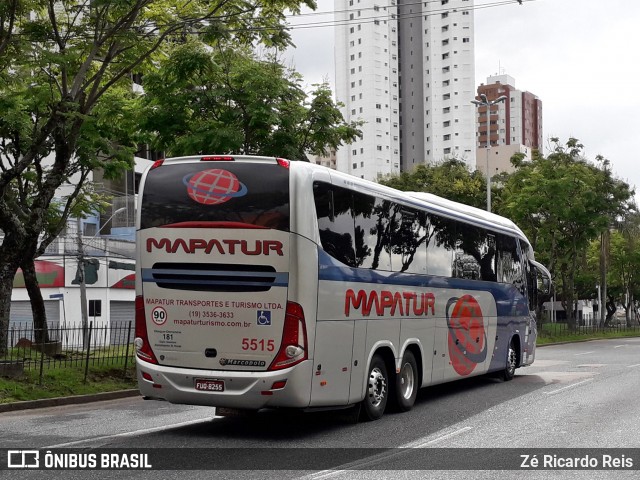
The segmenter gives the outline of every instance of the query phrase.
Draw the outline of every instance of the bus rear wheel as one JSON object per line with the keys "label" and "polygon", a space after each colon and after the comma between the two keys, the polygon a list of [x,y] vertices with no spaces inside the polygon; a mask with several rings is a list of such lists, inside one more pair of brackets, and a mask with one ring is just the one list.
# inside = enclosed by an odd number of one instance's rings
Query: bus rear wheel
{"label": "bus rear wheel", "polygon": [[367,386],[364,399],[362,403],[362,408],[361,413],[364,420],[369,421],[376,420],[382,417],[386,407],[389,395],[389,382],[387,369],[384,361],[380,355],[374,355],[370,365],[367,380]]}
{"label": "bus rear wheel", "polygon": [[396,377],[394,403],[395,410],[402,412],[409,411],[413,406],[417,397],[418,385],[418,369],[414,354],[408,350],[404,353],[399,373]]}

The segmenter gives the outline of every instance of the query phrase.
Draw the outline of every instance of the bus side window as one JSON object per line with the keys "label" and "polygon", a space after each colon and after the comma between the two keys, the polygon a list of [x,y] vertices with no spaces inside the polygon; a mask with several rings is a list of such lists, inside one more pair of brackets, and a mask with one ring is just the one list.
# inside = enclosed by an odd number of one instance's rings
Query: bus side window
{"label": "bus side window", "polygon": [[426,225],[426,213],[398,204],[394,206],[394,211],[391,234],[391,254],[393,271],[420,274],[427,274],[426,248],[427,238],[428,240]]}
{"label": "bus side window", "polygon": [[533,255],[530,246],[523,241],[519,241],[522,254],[526,278],[527,293],[530,311],[536,311],[537,305],[537,278],[535,269],[531,267],[528,260],[529,258],[533,259]]}
{"label": "bus side window", "polygon": [[349,266],[355,266],[354,239],[354,223],[352,211],[352,200],[350,191],[321,182],[314,182],[314,196],[320,239],[323,249],[332,257]]}
{"label": "bus side window", "polygon": [[427,216],[427,274],[446,277],[451,277],[453,272],[454,254],[456,238],[456,221],[434,214],[428,213]]}
{"label": "bus side window", "polygon": [[365,194],[353,192],[353,197],[355,229],[355,250],[356,266],[363,268],[391,271],[391,258],[389,253],[390,231],[390,202]]}
{"label": "bus side window", "polygon": [[525,283],[523,267],[523,263],[521,260],[516,239],[512,237],[504,235],[498,235],[497,241],[498,247],[498,257],[497,280],[502,283],[509,283],[515,285],[524,297],[525,293],[524,287]]}
{"label": "bus side window", "polygon": [[483,233],[482,229],[463,222],[458,222],[456,234],[456,246],[454,268],[454,277],[470,280],[481,280],[480,251],[481,246],[484,242]]}

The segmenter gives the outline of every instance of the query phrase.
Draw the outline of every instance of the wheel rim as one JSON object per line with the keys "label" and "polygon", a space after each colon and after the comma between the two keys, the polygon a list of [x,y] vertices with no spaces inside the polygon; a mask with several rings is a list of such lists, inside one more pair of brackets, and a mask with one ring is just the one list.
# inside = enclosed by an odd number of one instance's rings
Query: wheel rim
{"label": "wheel rim", "polygon": [[368,386],[368,394],[370,402],[373,407],[379,407],[383,401],[385,397],[387,388],[386,387],[386,380],[381,370],[376,367],[370,373],[369,381]]}
{"label": "wheel rim", "polygon": [[414,371],[410,363],[406,362],[403,366],[401,370],[400,381],[401,394],[404,399],[409,400],[412,396],[414,391],[415,385],[415,380]]}
{"label": "wheel rim", "polygon": [[507,367],[509,375],[513,375],[515,373],[517,360],[515,350],[511,344],[508,351],[507,366]]}

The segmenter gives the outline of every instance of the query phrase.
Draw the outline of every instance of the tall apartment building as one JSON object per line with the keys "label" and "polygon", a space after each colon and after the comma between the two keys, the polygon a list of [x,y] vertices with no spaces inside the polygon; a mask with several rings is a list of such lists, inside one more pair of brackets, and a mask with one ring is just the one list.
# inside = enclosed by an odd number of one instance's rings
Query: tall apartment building
{"label": "tall apartment building", "polygon": [[443,0],[418,2],[408,0],[335,0],[336,38],[336,98],[345,105],[341,110],[346,120],[364,120],[363,138],[337,151],[337,169],[366,179],[375,180],[381,175],[411,170],[418,164],[436,162],[452,156],[463,160],[475,168],[475,112],[470,100],[474,99],[474,49],[473,0]]}
{"label": "tall apartment building", "polygon": [[[492,175],[498,172],[505,171],[509,172],[513,170],[509,160],[514,153],[524,153],[526,158],[531,159],[532,151],[543,147],[542,113],[542,101],[532,93],[518,90],[515,85],[515,79],[507,74],[488,76],[486,84],[481,84],[477,89],[478,95],[484,94],[489,101],[494,100],[503,95],[507,99],[490,107],[489,124],[487,124],[487,107],[477,107],[477,149],[478,169],[485,173],[486,167],[485,155],[489,155],[490,171]],[[488,153],[486,149],[488,138],[492,148]]]}

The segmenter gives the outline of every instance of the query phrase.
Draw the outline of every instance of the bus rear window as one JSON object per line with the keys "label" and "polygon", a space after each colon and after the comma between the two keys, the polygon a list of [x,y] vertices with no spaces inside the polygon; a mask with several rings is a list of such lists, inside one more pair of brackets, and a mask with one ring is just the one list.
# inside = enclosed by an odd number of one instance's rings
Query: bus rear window
{"label": "bus rear window", "polygon": [[142,192],[141,220],[140,228],[144,229],[188,222],[219,222],[230,225],[243,224],[259,227],[288,231],[290,224],[289,171],[275,164],[229,162],[169,164],[149,171]]}

